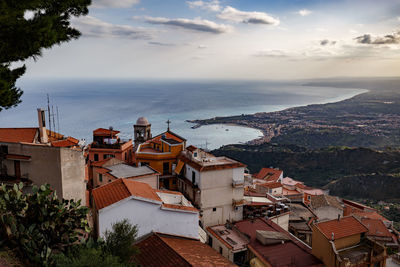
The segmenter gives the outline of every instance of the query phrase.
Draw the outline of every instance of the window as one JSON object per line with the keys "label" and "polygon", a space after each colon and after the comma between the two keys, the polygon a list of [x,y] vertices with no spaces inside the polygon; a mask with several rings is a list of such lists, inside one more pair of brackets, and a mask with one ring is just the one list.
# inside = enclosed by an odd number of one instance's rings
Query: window
{"label": "window", "polygon": [[0,148],[0,154],[4,153],[2,154],[8,154],[8,146],[6,145],[1,145]]}
{"label": "window", "polygon": [[194,157],[197,157],[197,152],[195,152],[193,153]]}
{"label": "window", "polygon": [[99,182],[102,182],[103,180],[103,175],[101,174],[99,174]]}
{"label": "window", "polygon": [[213,244],[213,240],[211,236],[208,236],[208,244],[211,248]]}
{"label": "window", "polygon": [[193,171],[192,172],[192,183],[195,184],[196,173]]}
{"label": "window", "polygon": [[217,212],[215,211],[217,210],[215,206],[213,209],[213,212]]}
{"label": "window", "polygon": [[311,200],[311,196],[309,194],[307,197],[308,200]]}
{"label": "window", "polygon": [[99,161],[99,155],[98,154],[94,154],[94,161]]}
{"label": "window", "polygon": [[219,253],[222,254],[223,252],[223,248],[221,247],[219,247]]}

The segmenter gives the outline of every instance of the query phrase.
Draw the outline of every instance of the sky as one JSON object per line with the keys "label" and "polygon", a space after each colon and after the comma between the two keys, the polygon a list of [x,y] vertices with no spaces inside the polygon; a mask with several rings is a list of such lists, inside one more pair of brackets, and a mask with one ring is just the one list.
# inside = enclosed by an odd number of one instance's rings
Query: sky
{"label": "sky", "polygon": [[83,33],[80,38],[43,51],[43,56],[36,61],[30,60],[26,62],[28,69],[25,76],[29,78],[112,78],[143,79],[231,79],[283,80],[334,77],[400,76],[400,0],[189,0],[93,0],[87,16],[72,19],[72,25]]}

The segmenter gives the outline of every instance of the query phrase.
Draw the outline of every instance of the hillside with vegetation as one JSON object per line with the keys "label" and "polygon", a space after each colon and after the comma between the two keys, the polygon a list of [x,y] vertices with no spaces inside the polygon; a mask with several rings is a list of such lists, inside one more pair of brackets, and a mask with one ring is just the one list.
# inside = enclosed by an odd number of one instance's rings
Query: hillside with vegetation
{"label": "hillside with vegetation", "polygon": [[263,167],[274,167],[284,170],[284,175],[302,181],[311,186],[329,189],[331,193],[340,196],[355,199],[362,199],[394,201],[400,202],[400,178],[398,174],[400,173],[400,150],[389,150],[379,151],[367,148],[332,147],[316,149],[310,149],[293,145],[284,145],[266,143],[259,145],[227,145],[211,152],[219,156],[227,156],[240,161],[246,164],[253,174]]}

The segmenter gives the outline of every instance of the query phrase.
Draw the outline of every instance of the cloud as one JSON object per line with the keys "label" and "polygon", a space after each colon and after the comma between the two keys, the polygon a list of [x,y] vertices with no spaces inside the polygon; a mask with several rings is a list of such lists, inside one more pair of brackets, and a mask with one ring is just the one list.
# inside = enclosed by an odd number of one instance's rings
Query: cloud
{"label": "cloud", "polygon": [[381,37],[374,37],[370,34],[365,34],[361,36],[356,37],[355,40],[358,42],[356,43],[373,45],[394,44],[399,44],[400,42],[400,32],[396,32],[398,33],[389,34]]}
{"label": "cloud", "polygon": [[229,32],[231,28],[229,26],[222,24],[218,24],[212,21],[200,19],[188,19],[182,18],[172,19],[160,17],[146,17],[145,20],[147,23],[171,26],[185,29],[195,31],[205,32],[217,34]]}
{"label": "cloud", "polygon": [[220,5],[219,0],[201,1],[189,1],[185,2],[189,5],[189,7],[194,9],[199,8],[210,11],[217,12],[221,10],[221,6]]}
{"label": "cloud", "polygon": [[154,41],[150,41],[149,43],[148,41],[148,44],[158,46],[162,46],[166,47],[177,46],[174,44],[170,43],[166,43]]}
{"label": "cloud", "polygon": [[296,12],[296,13],[302,16],[307,16],[313,13],[311,10],[305,9],[303,9]]}
{"label": "cloud", "polygon": [[141,1],[139,0],[93,0],[92,3],[92,7],[99,8],[105,8],[109,7],[114,8],[128,8],[133,6],[139,3]]}
{"label": "cloud", "polygon": [[148,40],[153,38],[153,31],[143,28],[138,28],[127,25],[118,25],[112,24],[90,16],[84,16],[73,20],[73,24],[82,32],[84,36],[103,38],[106,37],[118,38],[135,39],[141,39]]}
{"label": "cloud", "polygon": [[258,24],[277,25],[280,23],[279,19],[273,17],[263,12],[258,12],[254,11],[254,12],[241,11],[229,6],[227,6],[221,13],[217,15],[218,18],[231,21],[238,22],[253,24]]}
{"label": "cloud", "polygon": [[280,58],[289,57],[290,55],[286,52],[282,50],[261,50],[263,51],[259,51],[253,55],[256,57],[263,57],[276,58]]}
{"label": "cloud", "polygon": [[323,39],[325,40],[321,40],[320,43],[321,46],[334,45],[336,44],[336,41],[331,41],[327,39]]}

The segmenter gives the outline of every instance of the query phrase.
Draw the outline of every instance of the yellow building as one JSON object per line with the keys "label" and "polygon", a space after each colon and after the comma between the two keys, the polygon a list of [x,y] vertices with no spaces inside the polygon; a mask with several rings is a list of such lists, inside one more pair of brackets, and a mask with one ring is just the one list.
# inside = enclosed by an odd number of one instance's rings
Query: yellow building
{"label": "yellow building", "polygon": [[312,237],[312,254],[318,258],[328,267],[348,267],[365,266],[382,267],[386,266],[386,248],[382,245],[365,236],[369,229],[353,216],[349,216],[347,217],[339,218],[334,220],[326,221],[314,224],[312,228],[313,232]]}
{"label": "yellow building", "polygon": [[148,165],[160,173],[160,188],[164,188],[173,190],[177,190],[177,180],[173,172],[177,166],[177,159],[181,151],[185,150],[186,140],[168,129],[167,131],[137,145],[135,156],[136,164],[137,166],[144,165]]}

